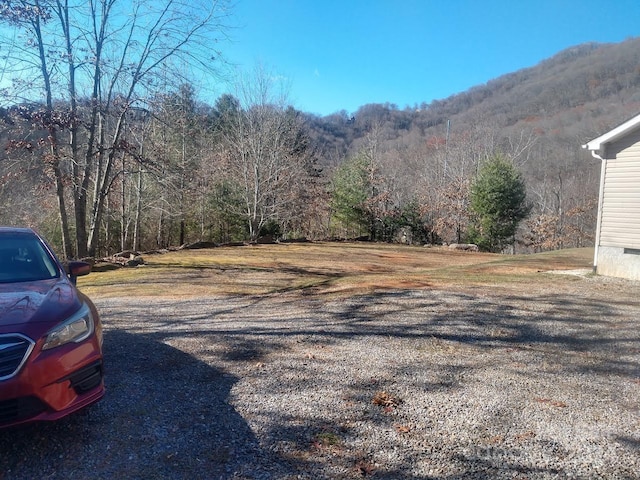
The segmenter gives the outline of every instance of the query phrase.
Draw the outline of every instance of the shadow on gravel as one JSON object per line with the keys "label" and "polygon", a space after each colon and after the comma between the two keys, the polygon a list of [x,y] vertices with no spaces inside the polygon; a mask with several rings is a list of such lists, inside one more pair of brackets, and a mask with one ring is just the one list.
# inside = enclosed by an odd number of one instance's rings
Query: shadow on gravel
{"label": "shadow on gravel", "polygon": [[0,479],[66,479],[75,478],[110,479],[114,478],[143,479],[160,478],[189,479],[272,478],[269,472],[277,467],[260,449],[254,435],[245,421],[227,401],[230,389],[237,379],[181,351],[154,339],[154,335],[133,334],[121,331],[106,331],[105,335],[106,395],[102,401],[86,410],[57,423],[32,425],[0,432]]}
{"label": "shadow on gravel", "polygon": [[[538,349],[546,355],[580,354],[584,362],[581,369],[635,378],[640,374],[640,366],[636,359],[640,349],[640,336],[635,319],[623,310],[640,308],[640,303],[606,301],[584,298],[572,298],[568,295],[510,296],[501,297],[499,301],[461,294],[450,294],[460,300],[459,305],[453,304],[445,312],[431,314],[430,310],[436,306],[434,301],[424,297],[411,303],[405,293],[385,292],[361,297],[336,314],[343,328],[341,332],[332,334],[333,339],[341,335],[353,338],[361,336],[388,337],[398,339],[433,339],[490,350],[499,349]],[[395,318],[409,318],[418,320],[397,325],[391,321]],[[377,306],[385,308],[383,314],[376,313]],[[572,367],[580,369],[579,361]],[[380,322],[380,318],[386,318],[387,322]],[[592,359],[598,355],[597,363]]]}
{"label": "shadow on gravel", "polygon": [[[266,394],[280,394],[284,400],[290,392],[309,391],[312,399],[321,388],[330,396],[338,389],[333,408],[341,410],[342,418],[328,409],[299,418],[285,409],[269,423],[268,443],[294,445],[291,461],[300,471],[316,473],[315,478],[339,478],[321,474],[333,468],[346,473],[344,478],[406,479],[503,478],[553,478],[582,471],[566,459],[582,448],[579,441],[567,443],[544,434],[544,419],[553,406],[562,426],[573,406],[540,396],[556,382],[566,386],[559,399],[598,410],[597,402],[602,402],[602,416],[607,417],[609,408],[618,407],[615,398],[595,400],[598,391],[608,392],[613,382],[620,389],[638,380],[640,343],[636,303],[608,301],[564,295],[514,296],[495,298],[457,294],[413,296],[406,292],[384,292],[350,298],[342,304],[329,304],[321,309],[326,315],[307,322],[313,314],[303,313],[287,331],[274,322],[224,331],[226,344],[232,344],[234,337],[265,348],[260,354],[268,359],[270,344],[277,341],[292,348],[286,379],[274,375],[261,386]],[[479,428],[469,432],[470,444],[458,445],[430,433],[438,428],[437,420],[425,422],[423,409],[404,415],[404,406],[385,410],[371,405],[375,392],[386,389],[427,397],[456,392],[470,386],[476,371],[485,369],[499,379],[501,371],[512,369],[530,396],[520,397],[517,383],[504,393],[515,395],[486,409],[479,408],[482,415],[470,422],[460,412],[460,429],[473,425]],[[334,361],[331,347],[350,345],[354,352],[363,351],[384,339],[390,347],[413,355],[387,356],[384,367],[375,371],[376,358],[345,371],[346,376],[330,384],[319,372]],[[605,468],[609,477],[632,478],[613,456]],[[425,476],[411,471],[418,464],[424,471],[429,464],[460,473]],[[638,450],[638,439],[629,436],[616,439],[630,459]],[[380,452],[392,452],[388,457],[401,456],[400,465],[376,464],[374,457],[385,458]],[[352,372],[383,373],[382,378],[365,375],[358,381],[347,377]],[[301,301],[295,298],[290,305],[278,303],[282,312],[295,311]],[[592,387],[572,391],[582,378],[596,381]],[[401,431],[415,422],[427,425],[421,432]],[[534,412],[537,417],[522,426],[523,410]],[[502,432],[494,440],[477,432]],[[550,461],[548,465],[536,465],[537,456]],[[585,423],[586,433],[602,425]],[[448,403],[444,402],[436,405],[446,415]],[[462,411],[476,399],[460,402]],[[339,371],[339,364],[325,371]],[[269,312],[266,299],[262,311]],[[420,368],[430,375],[418,375]],[[589,395],[583,399],[572,399],[579,395]],[[315,347],[327,346],[326,353]],[[318,357],[303,355],[313,351]],[[424,418],[414,419],[417,411]]]}
{"label": "shadow on gravel", "polygon": [[[632,398],[622,397],[630,406],[623,406],[611,391],[634,391],[640,371],[640,338],[637,315],[640,304],[562,294],[495,296],[428,292],[382,292],[334,301],[308,296],[268,296],[154,301],[150,306],[134,299],[102,304],[103,320],[139,330],[142,334],[107,328],[105,339],[107,397],[89,410],[59,423],[0,432],[0,480],[41,478],[60,479],[286,479],[299,474],[303,478],[360,478],[422,480],[433,478],[556,478],[566,473],[579,478],[590,459],[576,467],[573,456],[588,452],[579,442],[560,440],[544,433],[548,417],[560,427],[569,423],[573,405],[585,405],[599,419],[637,407]],[[625,464],[637,461],[638,439],[616,425],[615,440],[596,452],[616,451],[621,464],[609,464],[610,477],[627,478]],[[246,421],[229,403],[229,393],[239,379],[210,364],[225,364],[254,389]],[[476,386],[489,378],[487,409],[459,395],[464,389],[488,393]],[[387,408],[371,403],[375,393],[385,390],[400,397],[405,403]],[[447,428],[467,428],[468,442],[460,444],[445,434]],[[576,426],[589,434],[604,425],[587,421]],[[164,342],[184,341],[189,354]],[[261,399],[269,397],[281,408],[277,412]],[[514,379],[512,384],[500,383],[501,372]],[[556,382],[569,390],[554,397]],[[265,448],[261,448],[248,422],[253,424]],[[536,464],[538,457],[550,460],[548,467]],[[534,414],[521,426],[524,411]],[[431,469],[449,472],[429,477]],[[469,420],[467,411],[482,414]]]}

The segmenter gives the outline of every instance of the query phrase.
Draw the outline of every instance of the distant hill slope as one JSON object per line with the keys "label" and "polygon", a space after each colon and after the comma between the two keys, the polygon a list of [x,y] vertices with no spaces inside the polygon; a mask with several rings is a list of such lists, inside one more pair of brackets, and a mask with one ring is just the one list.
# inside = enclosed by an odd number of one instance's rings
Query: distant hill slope
{"label": "distant hill slope", "polygon": [[548,137],[554,142],[571,143],[577,148],[583,143],[597,136],[640,111],[640,38],[633,38],[617,44],[588,43],[567,49],[535,66],[507,74],[458,94],[423,105],[418,109],[399,110],[391,104],[373,104],[361,106],[352,119],[344,112],[324,117],[309,117],[317,139],[324,143],[325,155],[334,156],[336,151],[353,152],[359,138],[363,136],[373,124],[383,127],[387,137],[397,138],[407,131],[418,129],[423,136],[442,135],[448,122],[452,129],[459,131],[471,128],[479,122],[487,122],[498,128],[505,129],[505,134],[526,127],[534,129],[541,138]]}
{"label": "distant hill slope", "polygon": [[622,104],[630,102],[640,103],[640,39],[633,39],[619,44],[585,44],[565,50],[533,67],[508,74],[437,103],[433,112],[442,116],[466,115],[471,112],[478,116],[489,115],[502,117],[501,126],[508,126],[531,117],[551,117],[581,106],[589,106],[594,112],[598,107],[605,108],[612,104]]}

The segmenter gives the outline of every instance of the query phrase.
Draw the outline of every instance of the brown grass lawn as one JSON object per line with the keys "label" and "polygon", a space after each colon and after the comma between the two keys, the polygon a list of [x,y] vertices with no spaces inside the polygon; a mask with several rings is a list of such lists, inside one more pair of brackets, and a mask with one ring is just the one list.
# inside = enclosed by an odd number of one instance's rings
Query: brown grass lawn
{"label": "brown grass lawn", "polygon": [[179,297],[236,294],[266,294],[282,292],[319,293],[337,295],[346,295],[384,289],[443,288],[464,290],[490,287],[494,289],[547,289],[551,282],[558,289],[576,282],[576,277],[568,275],[551,275],[550,271],[581,269],[591,269],[593,249],[572,249],[528,255],[503,255],[454,251],[440,247],[433,248],[382,244],[354,243],[302,243],[294,244],[256,245],[195,250],[186,250],[144,256],[146,265],[135,268],[127,268],[106,272],[95,272],[78,280],[80,288],[91,297],[136,296],[172,296]]}

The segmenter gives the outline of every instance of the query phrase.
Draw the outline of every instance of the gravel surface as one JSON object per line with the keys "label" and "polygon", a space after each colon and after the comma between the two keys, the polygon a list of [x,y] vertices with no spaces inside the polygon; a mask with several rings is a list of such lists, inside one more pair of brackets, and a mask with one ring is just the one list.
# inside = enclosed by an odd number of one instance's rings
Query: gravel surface
{"label": "gravel surface", "polygon": [[640,478],[640,321],[639,284],[621,281],[614,284],[598,277],[577,279],[571,292],[414,291],[388,292],[339,299],[303,294],[185,299],[102,299],[96,302],[105,324],[106,397],[93,407],[62,422],[0,432],[0,479],[110,479],[114,478],[227,479],[467,479],[627,479]]}

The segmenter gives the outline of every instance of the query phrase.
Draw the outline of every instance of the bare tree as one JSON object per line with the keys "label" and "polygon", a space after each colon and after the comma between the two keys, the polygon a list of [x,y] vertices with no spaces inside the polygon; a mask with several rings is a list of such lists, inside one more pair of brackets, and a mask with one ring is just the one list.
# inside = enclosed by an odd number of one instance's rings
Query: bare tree
{"label": "bare tree", "polygon": [[15,85],[11,91],[5,89],[4,104],[28,99],[37,105],[25,109],[35,125],[47,131],[46,140],[49,150],[47,160],[54,170],[66,255],[72,255],[70,227],[66,205],[67,185],[71,184],[75,229],[75,249],[78,257],[96,253],[107,198],[115,176],[117,155],[130,154],[130,144],[125,137],[127,114],[158,84],[160,75],[174,85],[184,84],[184,74],[193,73],[193,69],[208,70],[218,53],[214,47],[224,35],[223,28],[228,12],[222,0],[135,0],[128,2],[121,0],[1,0],[0,17],[10,28],[0,40],[0,48],[7,52],[7,67],[3,75]]}
{"label": "bare tree", "polygon": [[307,144],[301,117],[294,109],[288,106],[285,93],[276,79],[259,67],[250,79],[243,79],[238,83],[239,101],[226,111],[222,129],[224,144],[223,160],[227,168],[227,173],[242,193],[243,205],[242,215],[246,218],[250,239],[255,240],[269,220],[282,221],[295,209],[296,202],[300,199],[300,189],[304,189],[304,179],[309,179],[310,151]]}

